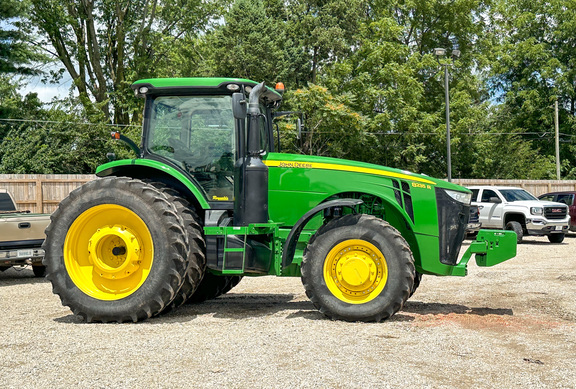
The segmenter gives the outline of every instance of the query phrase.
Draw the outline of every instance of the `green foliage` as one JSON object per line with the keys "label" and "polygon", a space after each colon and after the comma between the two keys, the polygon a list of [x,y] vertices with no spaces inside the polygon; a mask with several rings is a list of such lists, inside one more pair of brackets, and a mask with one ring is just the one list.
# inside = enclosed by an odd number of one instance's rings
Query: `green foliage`
{"label": "green foliage", "polygon": [[572,173],[572,167],[576,162],[576,156],[572,151],[575,139],[576,89],[574,85],[576,74],[576,39],[574,35],[576,8],[576,2],[557,0],[542,2],[532,2],[524,0],[500,1],[496,2],[493,12],[496,44],[493,48],[492,55],[491,83],[493,92],[499,99],[502,104],[502,111],[507,113],[500,124],[507,130],[514,129],[525,134],[522,138],[531,141],[537,141],[538,145],[538,152],[545,156],[554,156],[554,101],[558,98],[560,109],[560,132],[562,136],[561,158],[564,162],[563,175]]}
{"label": "green foliage", "polygon": [[[563,0],[536,2],[525,0],[287,0],[241,0],[220,2],[193,0],[105,0],[83,1],[29,0],[28,4],[10,0],[1,4],[3,17],[26,16],[29,4],[28,25],[21,23],[24,35],[36,27],[44,39],[43,43],[71,77],[78,95],[46,110],[33,94],[21,98],[11,80],[0,83],[0,118],[31,119],[37,122],[0,122],[2,171],[91,172],[109,150],[130,155],[125,147],[107,141],[110,128],[104,125],[71,125],[79,122],[137,124],[141,121],[142,101],[136,99],[128,86],[137,79],[155,77],[222,76],[243,77],[272,84],[282,80],[287,88],[282,110],[303,111],[306,126],[299,140],[294,117],[280,120],[282,150],[365,161],[445,177],[447,157],[444,88],[444,66],[449,64],[452,176],[462,178],[554,178],[553,102],[559,99],[562,177],[576,178],[576,144],[576,61],[576,2]],[[0,64],[25,69],[32,59],[26,45],[7,58],[0,30]],[[437,60],[432,51],[437,47],[461,50],[461,58]],[[138,127],[126,127],[136,139]],[[11,37],[10,45],[23,39]]]}
{"label": "green foliage", "polygon": [[366,145],[374,142],[373,138],[364,132],[364,118],[359,114],[350,108],[351,101],[348,95],[334,95],[326,88],[311,84],[308,87],[289,92],[286,97],[292,102],[292,109],[305,113],[305,129],[298,140],[298,132],[293,120],[285,123],[282,128],[282,150],[311,155],[319,155],[362,160],[370,159]]}
{"label": "green foliage", "polygon": [[40,54],[37,47],[30,43],[31,38],[27,26],[19,19],[25,16],[26,12],[26,3],[18,0],[3,0],[0,3],[0,74],[11,74],[34,75],[39,74],[38,70],[34,68],[34,62],[41,62],[45,60],[44,56]]}

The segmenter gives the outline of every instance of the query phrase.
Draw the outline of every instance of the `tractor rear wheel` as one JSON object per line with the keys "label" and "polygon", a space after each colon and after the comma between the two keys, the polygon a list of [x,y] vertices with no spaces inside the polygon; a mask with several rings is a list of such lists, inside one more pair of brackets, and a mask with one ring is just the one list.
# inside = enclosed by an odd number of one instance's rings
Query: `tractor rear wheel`
{"label": "tractor rear wheel", "polygon": [[402,308],[409,296],[414,284],[415,270],[412,254],[406,242],[399,232],[388,223],[373,216],[356,214],[345,216],[331,221],[320,229],[312,240],[305,252],[301,269],[303,283],[308,296],[319,311],[330,318],[351,321],[379,321],[389,318]]}
{"label": "tractor rear wheel", "polygon": [[190,247],[187,269],[183,283],[173,300],[165,307],[162,313],[167,313],[180,306],[186,302],[196,290],[200,284],[205,272],[206,262],[206,257],[205,253],[206,247],[200,220],[195,210],[186,199],[185,199],[175,190],[166,186],[162,183],[150,181],[148,182],[161,191],[168,198],[169,202],[175,206],[178,213],[183,219],[187,234]]}
{"label": "tractor rear wheel", "polygon": [[88,322],[119,322],[143,320],[159,313],[172,301],[183,282],[187,269],[187,260],[189,253],[188,235],[183,221],[165,194],[153,186],[139,180],[122,177],[110,177],[92,181],[75,190],[62,202],[52,216],[44,246],[46,253],[43,264],[47,267],[47,277],[52,283],[54,292],[60,296],[63,305],[69,306],[74,313],[81,316]]}
{"label": "tractor rear wheel", "polygon": [[417,271],[415,271],[414,283],[410,293],[409,298],[413,295],[419,286],[421,282],[422,278],[423,275]]}
{"label": "tractor rear wheel", "polygon": [[199,286],[192,296],[187,301],[187,303],[199,303],[213,299],[228,292],[240,282],[243,276],[221,276],[215,275],[209,272],[206,272]]}

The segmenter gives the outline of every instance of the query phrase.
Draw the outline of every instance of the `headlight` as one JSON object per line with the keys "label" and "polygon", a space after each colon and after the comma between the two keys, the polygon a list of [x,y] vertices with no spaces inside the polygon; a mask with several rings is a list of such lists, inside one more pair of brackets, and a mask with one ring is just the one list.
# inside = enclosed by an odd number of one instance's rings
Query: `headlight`
{"label": "headlight", "polygon": [[471,201],[472,194],[463,192],[448,190],[445,189],[445,191],[450,197],[459,202],[470,205]]}
{"label": "headlight", "polygon": [[530,210],[531,214],[536,215],[542,215],[543,213],[543,207],[531,207]]}

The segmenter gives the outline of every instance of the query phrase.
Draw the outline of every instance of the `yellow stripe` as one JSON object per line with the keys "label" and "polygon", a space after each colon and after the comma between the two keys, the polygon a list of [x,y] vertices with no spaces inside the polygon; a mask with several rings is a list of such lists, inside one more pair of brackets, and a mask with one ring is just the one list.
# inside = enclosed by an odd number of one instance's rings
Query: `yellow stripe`
{"label": "yellow stripe", "polygon": [[264,163],[269,167],[295,168],[318,169],[344,171],[362,173],[396,178],[436,185],[435,182],[423,178],[412,176],[407,174],[385,171],[377,169],[360,167],[346,165],[323,163],[288,161],[265,160]]}

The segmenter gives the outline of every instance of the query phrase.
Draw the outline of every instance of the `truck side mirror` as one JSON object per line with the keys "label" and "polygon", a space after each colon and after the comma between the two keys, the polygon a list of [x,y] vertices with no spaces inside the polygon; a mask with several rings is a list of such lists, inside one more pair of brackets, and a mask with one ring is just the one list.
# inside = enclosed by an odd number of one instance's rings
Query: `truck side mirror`
{"label": "truck side mirror", "polygon": [[233,115],[235,119],[246,119],[247,115],[247,102],[245,96],[241,93],[233,93],[232,96],[232,101]]}
{"label": "truck side mirror", "polygon": [[494,203],[498,204],[503,202],[502,201],[500,198],[496,197],[490,197],[489,200],[490,203]]}

